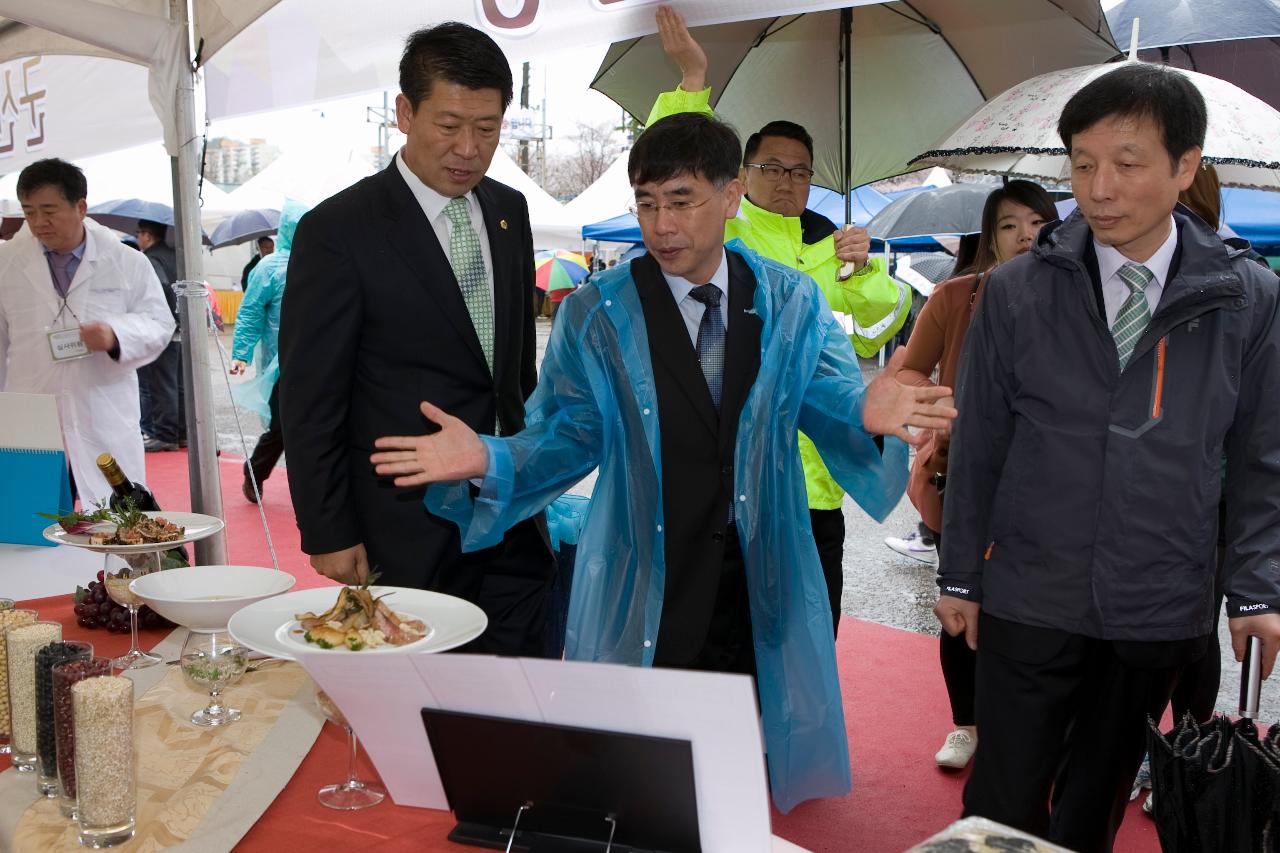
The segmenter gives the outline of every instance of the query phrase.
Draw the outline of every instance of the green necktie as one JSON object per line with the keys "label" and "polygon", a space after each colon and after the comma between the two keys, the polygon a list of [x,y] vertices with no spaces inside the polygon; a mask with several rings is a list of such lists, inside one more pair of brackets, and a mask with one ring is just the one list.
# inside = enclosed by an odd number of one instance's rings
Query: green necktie
{"label": "green necktie", "polygon": [[494,316],[492,293],[484,263],[479,237],[472,224],[466,197],[458,197],[450,200],[444,210],[451,224],[450,261],[487,363],[492,374],[493,366]]}
{"label": "green necktie", "polygon": [[1130,289],[1130,294],[1121,307],[1111,328],[1117,351],[1121,370],[1125,369],[1138,341],[1149,324],[1151,315],[1144,288],[1154,279],[1154,274],[1142,264],[1125,263],[1117,272]]}

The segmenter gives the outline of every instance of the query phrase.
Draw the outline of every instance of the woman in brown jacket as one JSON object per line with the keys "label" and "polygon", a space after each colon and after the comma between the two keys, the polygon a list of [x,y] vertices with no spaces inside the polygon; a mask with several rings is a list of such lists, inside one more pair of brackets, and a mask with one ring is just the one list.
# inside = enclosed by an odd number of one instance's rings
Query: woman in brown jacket
{"label": "woman in brown jacket", "polygon": [[[973,263],[936,287],[918,316],[897,374],[900,383],[922,386],[935,384],[930,377],[937,368],[939,385],[954,387],[962,345],[987,272],[1030,248],[1042,225],[1058,218],[1052,200],[1038,184],[1016,179],[993,191],[985,202],[977,250]],[[977,741],[973,707],[975,655],[963,638],[941,632],[940,657],[955,726],[934,758],[941,768],[961,770],[972,757]],[[908,492],[925,525],[934,531],[941,531],[941,500],[945,486],[949,433],[939,432],[917,452]],[[940,542],[940,532],[933,537]]]}

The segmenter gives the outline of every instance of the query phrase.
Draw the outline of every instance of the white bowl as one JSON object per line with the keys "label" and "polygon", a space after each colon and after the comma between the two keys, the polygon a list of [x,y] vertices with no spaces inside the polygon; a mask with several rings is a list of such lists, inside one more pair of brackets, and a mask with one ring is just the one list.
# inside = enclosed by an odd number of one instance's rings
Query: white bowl
{"label": "white bowl", "polygon": [[160,615],[177,624],[195,631],[224,631],[232,615],[247,605],[288,591],[296,584],[296,578],[287,572],[252,566],[198,566],[177,568],[141,576],[130,583],[130,590]]}

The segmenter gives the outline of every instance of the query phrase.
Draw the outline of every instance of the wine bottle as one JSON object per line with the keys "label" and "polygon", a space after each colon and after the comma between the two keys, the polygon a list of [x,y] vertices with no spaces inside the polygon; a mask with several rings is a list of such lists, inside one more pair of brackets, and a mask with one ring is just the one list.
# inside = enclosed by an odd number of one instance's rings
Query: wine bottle
{"label": "wine bottle", "polygon": [[97,457],[96,463],[113,491],[108,503],[112,510],[120,511],[125,508],[125,500],[132,500],[134,506],[141,511],[159,511],[160,507],[151,491],[141,484],[132,482],[123,472],[115,458],[109,453],[103,453]]}
{"label": "wine bottle", "polygon": [[[121,511],[127,508],[128,502],[132,502],[133,507],[142,512],[157,512],[161,509],[152,492],[142,484],[131,481],[124,473],[111,453],[101,453],[95,462],[112,489],[112,494],[108,502],[112,510]],[[185,547],[177,547],[164,552],[179,565],[190,566],[190,560]]]}

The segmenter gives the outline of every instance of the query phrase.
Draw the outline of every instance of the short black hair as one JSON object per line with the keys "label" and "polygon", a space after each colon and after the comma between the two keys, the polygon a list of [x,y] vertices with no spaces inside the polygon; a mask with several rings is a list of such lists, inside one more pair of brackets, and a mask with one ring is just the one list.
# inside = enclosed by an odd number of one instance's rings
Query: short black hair
{"label": "short black hair", "polygon": [[81,169],[72,163],[56,158],[37,160],[30,164],[20,172],[17,183],[16,193],[20,201],[36,190],[46,186],[53,186],[60,190],[65,200],[74,203],[87,198],[87,181]]}
{"label": "short black hair", "polygon": [[754,158],[762,142],[765,137],[779,137],[794,140],[804,145],[809,155],[811,164],[814,159],[814,150],[812,137],[803,126],[790,121],[776,120],[768,123],[749,137],[744,147],[742,164],[745,165]]}
{"label": "short black hair", "polygon": [[166,235],[168,226],[156,221],[144,219],[139,219],[136,230],[147,233],[157,242],[161,243],[165,242]]}
{"label": "short black hair", "polygon": [[741,149],[736,132],[727,124],[715,118],[699,113],[677,113],[655,122],[642,133],[631,150],[628,160],[628,175],[632,186],[651,182],[660,183],[685,174],[703,177],[719,189],[738,176]]}
{"label": "short black hair", "polygon": [[488,34],[455,20],[415,31],[407,38],[399,67],[399,83],[401,92],[407,96],[414,109],[431,95],[433,83],[438,79],[474,90],[495,89],[500,92],[503,112],[507,109],[513,99],[513,81],[509,62],[499,46]]}
{"label": "short black hair", "polygon": [[1158,126],[1164,147],[1174,168],[1183,154],[1195,147],[1203,147],[1207,124],[1207,110],[1203,96],[1187,76],[1166,66],[1147,63],[1127,63],[1097,78],[1076,92],[1063,108],[1058,124],[1058,132],[1069,156],[1073,137],[1109,117],[1148,118]]}

